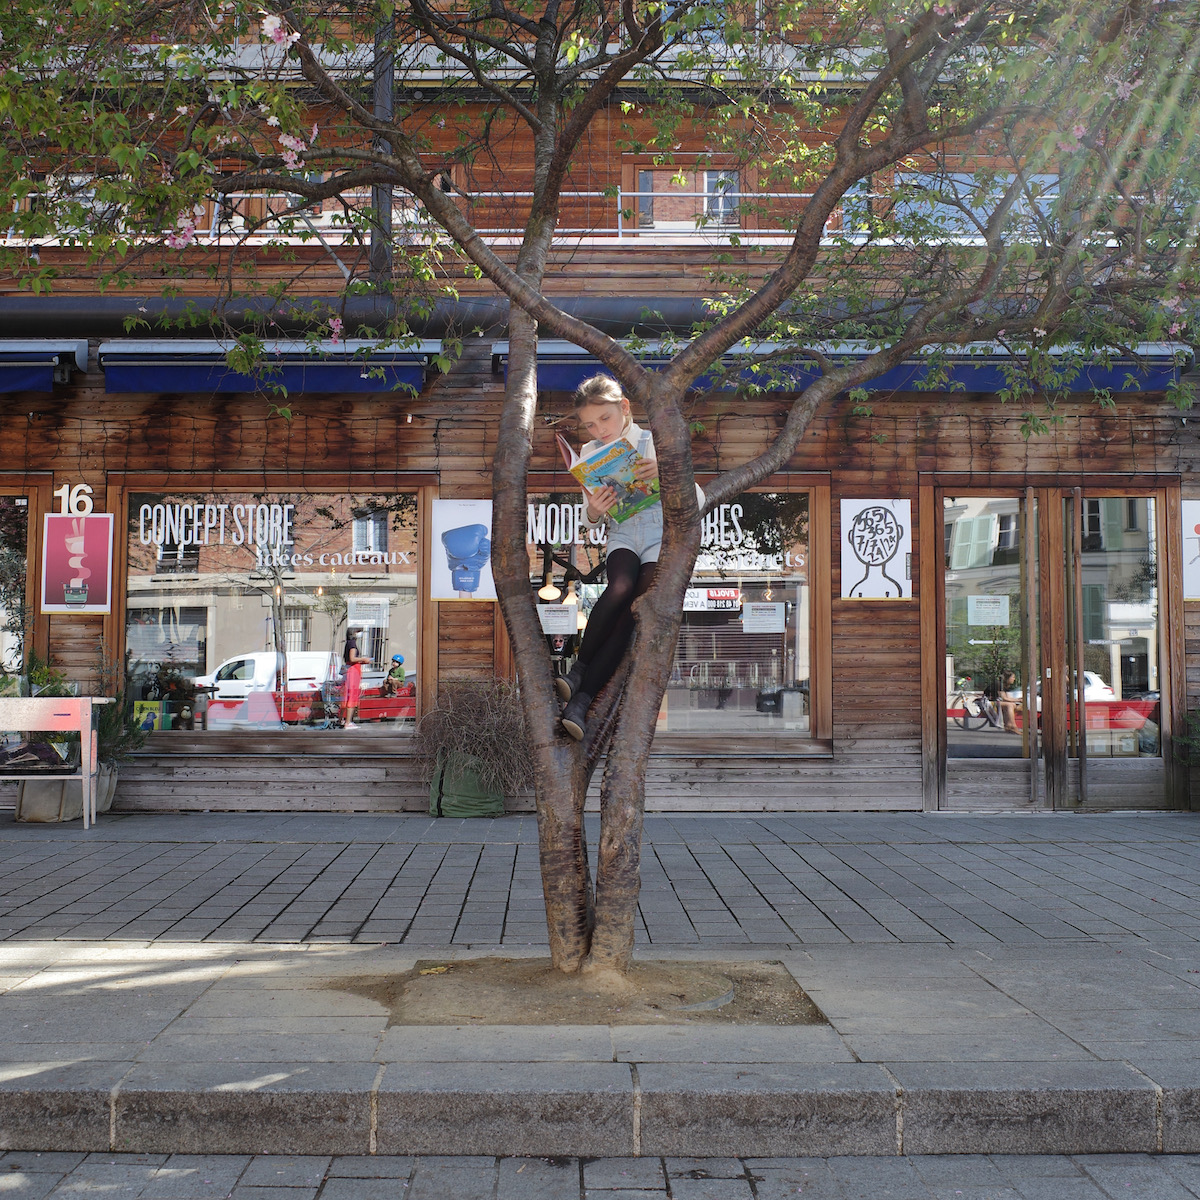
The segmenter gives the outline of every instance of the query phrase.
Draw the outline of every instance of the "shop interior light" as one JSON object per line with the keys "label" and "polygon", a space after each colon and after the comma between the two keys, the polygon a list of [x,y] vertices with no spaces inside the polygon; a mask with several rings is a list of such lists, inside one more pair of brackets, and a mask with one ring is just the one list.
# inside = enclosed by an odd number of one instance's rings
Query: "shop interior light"
{"label": "shop interior light", "polygon": [[558,600],[562,594],[561,589],[554,583],[552,571],[547,571],[544,577],[542,586],[537,593],[540,599],[547,602],[552,602]]}

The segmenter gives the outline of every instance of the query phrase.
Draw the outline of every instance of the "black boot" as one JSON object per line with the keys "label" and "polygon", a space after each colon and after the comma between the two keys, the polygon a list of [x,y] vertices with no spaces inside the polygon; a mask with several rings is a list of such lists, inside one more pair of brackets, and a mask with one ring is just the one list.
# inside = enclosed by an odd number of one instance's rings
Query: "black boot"
{"label": "black boot", "polygon": [[581,684],[585,668],[578,660],[566,675],[555,677],[555,687],[558,698],[565,702],[570,701]]}
{"label": "black boot", "polygon": [[586,718],[593,698],[584,692],[576,691],[566,706],[560,719],[563,727],[569,735],[579,742],[583,740],[586,730]]}

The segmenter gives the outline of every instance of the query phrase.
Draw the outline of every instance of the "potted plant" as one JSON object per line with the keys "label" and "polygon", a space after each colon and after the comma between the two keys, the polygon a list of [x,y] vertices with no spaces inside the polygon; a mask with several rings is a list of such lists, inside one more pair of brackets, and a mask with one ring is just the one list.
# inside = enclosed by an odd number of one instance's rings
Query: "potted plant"
{"label": "potted plant", "polygon": [[495,678],[480,681],[466,680],[448,682],[441,687],[436,706],[423,717],[416,727],[414,743],[416,754],[430,783],[430,814],[436,816],[492,816],[504,814],[506,797],[512,798],[532,786],[531,759],[517,684],[506,680]]}

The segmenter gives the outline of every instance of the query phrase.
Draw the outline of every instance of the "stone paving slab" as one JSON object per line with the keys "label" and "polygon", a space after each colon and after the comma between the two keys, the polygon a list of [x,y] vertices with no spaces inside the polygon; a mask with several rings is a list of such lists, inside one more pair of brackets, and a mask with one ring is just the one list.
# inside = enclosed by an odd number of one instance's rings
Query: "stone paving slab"
{"label": "stone paving slab", "polygon": [[[96,946],[93,982],[78,945],[62,945],[61,964],[35,947],[25,985],[0,996],[0,1026],[36,994],[50,1023],[64,1003],[75,1031],[23,1058],[17,1023],[0,1059],[0,1148],[152,1153],[429,1154],[445,1147],[448,1130],[459,1153],[743,1155],[845,1155],[1200,1150],[1200,1060],[1174,1054],[1175,1032],[1196,1017],[1200,992],[1168,952],[1097,945],[1073,950],[1067,973],[1054,952],[1024,950],[1022,1001],[1005,994],[995,981],[1014,968],[965,947],[815,947],[787,954],[784,962],[824,1011],[827,1027],[713,1026],[390,1026],[386,1008],[343,989],[362,977],[365,963],[383,975],[410,969],[415,957],[403,947],[180,945],[177,958],[160,942],[141,946],[149,958],[131,989],[152,1005],[151,976],[172,987],[185,975],[193,1001],[141,1043],[87,1042],[87,1031],[122,992],[119,964],[139,962],[139,946]],[[1076,1020],[1067,980],[1112,981],[1111,1018],[1151,1034],[1131,1061],[1125,1044],[1068,1032]],[[1122,969],[1157,986],[1156,1013],[1171,1020],[1138,1023],[1143,997],[1120,984]],[[269,997],[270,1016],[207,1017],[248,996]],[[1031,985],[1040,973],[1047,980],[1045,998]],[[448,948],[446,960],[472,954]],[[355,996],[349,1017],[340,1001]]]}
{"label": "stone paving slab", "polygon": [[[1019,815],[889,814],[651,815],[646,820],[639,944],[661,947],[790,947],[833,944],[972,943],[983,947],[1178,938],[1200,945],[1200,814]],[[419,814],[190,814],[107,814],[94,828],[22,826],[0,813],[0,942],[48,939],[401,943],[419,947],[545,944],[535,826],[527,814],[475,821],[434,820]],[[599,826],[590,819],[587,839],[594,848]]]}
{"label": "stone paving slab", "polygon": [[[792,1194],[788,1165],[751,1181],[744,1156],[838,1156],[804,1183],[810,1195],[877,1194],[851,1164],[922,1155],[1126,1151],[1153,1155],[1200,1152],[1200,945],[1190,910],[1200,888],[1200,823],[1188,816],[1072,818],[809,817],[648,819],[650,871],[638,953],[690,960],[779,958],[829,1018],[826,1026],[397,1027],[355,981],[409,971],[418,959],[543,953],[532,824],[523,818],[470,823],[322,815],[107,819],[91,831],[0,826],[0,1150],[195,1155],[421,1156],[404,1195],[538,1195],[562,1183],[558,1166],[501,1166],[493,1154],[708,1157],[671,1194],[714,1195],[713,1154],[744,1165],[737,1182],[747,1195]],[[1072,1196],[1110,1187],[1075,1169],[1067,1191],[991,1179],[999,1194]],[[237,1175],[232,1194],[262,1196],[300,1185]],[[609,1187],[584,1175],[574,1185],[591,1193],[653,1192],[619,1174]],[[330,910],[354,902],[356,934],[330,934]],[[152,1186],[190,1196],[187,1172]],[[155,926],[139,938],[122,935],[124,917]],[[357,1184],[342,1181],[330,1195],[356,1196]],[[896,1187],[923,1186],[913,1167]],[[483,1155],[485,1178],[461,1154]],[[29,1185],[47,1195],[51,1170]],[[492,941],[471,941],[486,923]]]}
{"label": "stone paving slab", "polygon": [[624,1158],[441,1156],[264,1156],[8,1153],[0,1155],[3,1195],[21,1198],[118,1197],[138,1200],[396,1200],[400,1196],[429,1200],[785,1200],[1078,1200],[1195,1200],[1200,1196],[1200,1160],[1191,1156],[1124,1154],[1056,1156],[974,1155],[893,1157],[658,1157]]}

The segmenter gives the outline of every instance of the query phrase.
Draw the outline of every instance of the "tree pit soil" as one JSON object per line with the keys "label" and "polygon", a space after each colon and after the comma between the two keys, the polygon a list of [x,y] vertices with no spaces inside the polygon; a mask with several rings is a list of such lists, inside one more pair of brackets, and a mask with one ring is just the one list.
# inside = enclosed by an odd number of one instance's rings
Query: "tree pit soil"
{"label": "tree pit soil", "polygon": [[453,961],[421,961],[412,970],[390,978],[360,977],[328,983],[328,987],[369,997],[389,1009],[389,1026],[582,1025],[638,1025],[706,1023],[742,1025],[825,1025],[828,1021],[782,963],[773,961],[745,963],[646,961],[636,963],[627,976],[611,974],[563,974],[544,959],[486,957]]}

